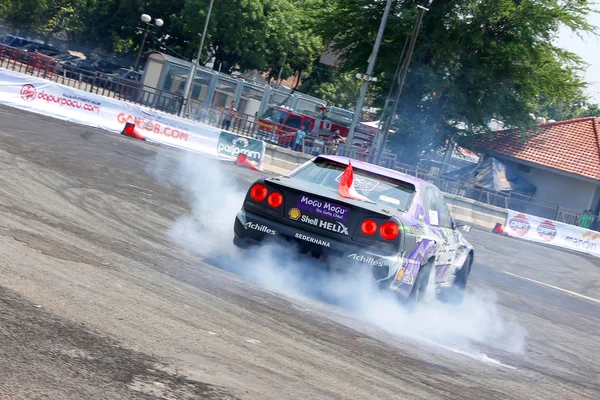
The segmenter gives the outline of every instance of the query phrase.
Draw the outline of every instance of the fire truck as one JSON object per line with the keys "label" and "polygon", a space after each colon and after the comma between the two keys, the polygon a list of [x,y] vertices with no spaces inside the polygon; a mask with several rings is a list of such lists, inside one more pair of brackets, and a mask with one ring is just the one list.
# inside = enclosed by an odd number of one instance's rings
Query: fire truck
{"label": "fire truck", "polygon": [[[353,116],[353,112],[334,107],[320,107],[318,113],[306,110],[294,110],[285,106],[272,106],[258,119],[258,136],[266,141],[284,146],[292,144],[299,129],[304,126],[306,132],[316,139],[327,140],[338,129],[342,137],[347,137]],[[361,145],[366,148],[370,148],[380,130],[365,123],[360,123],[355,130],[353,145]]]}

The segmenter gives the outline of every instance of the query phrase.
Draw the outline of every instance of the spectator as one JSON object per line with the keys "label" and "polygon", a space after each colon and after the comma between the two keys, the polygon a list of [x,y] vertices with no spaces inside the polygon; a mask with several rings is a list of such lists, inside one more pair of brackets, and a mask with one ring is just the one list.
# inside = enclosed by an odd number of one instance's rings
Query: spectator
{"label": "spectator", "polygon": [[233,100],[230,107],[225,111],[225,115],[224,119],[222,123],[222,129],[227,130],[229,130],[232,121],[236,114],[237,110],[235,107],[235,103]]}
{"label": "spectator", "polygon": [[330,150],[329,154],[333,155],[337,153],[338,147],[340,143],[346,143],[346,139],[341,136],[340,131],[336,129],[333,134],[329,139],[328,144],[330,147],[329,151]]}
{"label": "spectator", "polygon": [[298,151],[303,151],[303,139],[307,134],[306,130],[305,129],[305,125],[302,125],[298,131],[297,130],[296,135],[295,142],[293,150]]}
{"label": "spectator", "polygon": [[583,228],[588,229],[589,229],[594,221],[594,216],[591,209],[589,210],[584,210],[584,211],[579,217],[578,225]]}
{"label": "spectator", "polygon": [[319,135],[318,134],[314,141],[313,151],[313,155],[317,156],[321,154],[323,151],[325,143],[323,136]]}

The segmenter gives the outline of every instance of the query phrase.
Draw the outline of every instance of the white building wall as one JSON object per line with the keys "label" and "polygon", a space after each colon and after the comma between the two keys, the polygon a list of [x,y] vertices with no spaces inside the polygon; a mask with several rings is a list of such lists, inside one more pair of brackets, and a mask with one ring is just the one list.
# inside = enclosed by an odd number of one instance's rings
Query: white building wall
{"label": "white building wall", "polygon": [[[502,160],[506,165],[516,169],[519,174],[538,188],[534,197],[542,202],[549,201],[559,204],[561,207],[571,209],[577,211],[594,208],[597,201],[597,184],[582,180],[558,174],[551,171],[535,167],[531,167],[529,172],[521,171],[517,169],[518,164],[510,161]],[[596,203],[593,202],[596,196]]]}

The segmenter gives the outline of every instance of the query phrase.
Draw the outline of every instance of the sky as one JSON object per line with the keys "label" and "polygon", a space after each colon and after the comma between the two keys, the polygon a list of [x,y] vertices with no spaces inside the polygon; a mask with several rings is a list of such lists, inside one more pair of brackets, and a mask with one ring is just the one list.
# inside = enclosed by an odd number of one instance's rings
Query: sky
{"label": "sky", "polygon": [[[556,44],[560,47],[570,51],[581,57],[588,64],[584,77],[589,84],[586,92],[591,98],[591,103],[600,104],[600,37],[595,37],[590,34],[585,34],[580,38],[574,34],[568,28],[564,28],[559,31],[559,35]],[[600,13],[594,13],[589,16],[588,21],[589,23],[598,27],[597,32],[600,36]],[[593,2],[595,10],[600,10],[600,0],[596,0]]]}

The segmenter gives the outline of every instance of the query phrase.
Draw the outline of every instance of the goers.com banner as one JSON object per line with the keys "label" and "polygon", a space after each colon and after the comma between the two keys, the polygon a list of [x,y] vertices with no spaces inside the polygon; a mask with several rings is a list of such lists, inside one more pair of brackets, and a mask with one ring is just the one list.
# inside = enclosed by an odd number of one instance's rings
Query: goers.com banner
{"label": "goers.com banner", "polygon": [[90,93],[84,91],[34,77],[6,70],[0,68],[0,104],[6,105],[72,122],[120,133],[128,121],[134,123],[147,140],[184,149],[191,150],[218,157],[217,150],[221,129],[215,128],[127,102]]}
{"label": "goers.com banner", "polygon": [[505,232],[515,237],[533,241],[545,243],[598,256],[600,256],[600,233],[598,232],[563,223],[509,210],[506,223]]}

